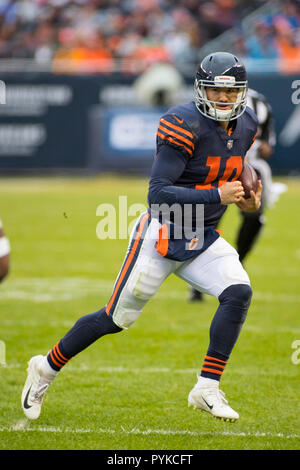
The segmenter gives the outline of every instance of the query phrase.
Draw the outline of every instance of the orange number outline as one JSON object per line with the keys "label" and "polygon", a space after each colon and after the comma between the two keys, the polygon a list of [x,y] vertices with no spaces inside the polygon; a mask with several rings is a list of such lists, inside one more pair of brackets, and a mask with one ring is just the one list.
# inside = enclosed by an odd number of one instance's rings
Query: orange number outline
{"label": "orange number outline", "polygon": [[[238,179],[242,171],[243,165],[243,161],[241,156],[230,156],[227,160],[225,169],[223,175],[219,178],[217,187],[219,187],[226,183],[232,175],[235,169],[236,171],[234,176],[233,176],[231,181],[234,181]],[[212,182],[215,182],[219,173],[221,161],[221,156],[217,156],[211,157],[210,155],[207,159],[206,165],[209,166],[209,171],[204,183],[196,185],[194,189],[211,189],[216,186],[212,186]]]}

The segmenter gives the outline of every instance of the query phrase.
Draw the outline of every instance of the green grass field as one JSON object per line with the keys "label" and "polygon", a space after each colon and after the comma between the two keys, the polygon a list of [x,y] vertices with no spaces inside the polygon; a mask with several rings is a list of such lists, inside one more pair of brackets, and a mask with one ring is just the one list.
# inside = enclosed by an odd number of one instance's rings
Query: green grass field
{"label": "green grass field", "polygon": [[[175,277],[170,277],[153,300],[149,302],[139,320],[127,331],[103,338],[71,360],[47,392],[41,416],[37,421],[27,421],[21,409],[20,396],[26,376],[27,361],[35,354],[45,354],[83,314],[94,312],[107,303],[127,246],[127,240],[99,240],[96,235],[97,218],[95,209],[102,203],[118,204],[118,195],[128,195],[128,203],[146,203],[147,180],[106,177],[89,179],[29,178],[2,179],[0,183],[0,214],[12,247],[11,275],[0,287],[0,339],[6,347],[6,366],[0,366],[0,449],[126,449],[130,450],[273,449],[299,449],[300,433],[299,403],[300,367],[292,357],[300,357],[292,346],[293,341],[300,340],[299,317],[300,300],[299,281],[300,246],[299,242],[300,224],[299,214],[300,180],[281,180],[289,186],[273,210],[267,212],[267,223],[263,235],[247,262],[246,267],[252,281],[254,296],[245,325],[222,379],[222,387],[233,408],[239,412],[241,418],[235,423],[226,423],[187,407],[187,396],[194,383],[208,345],[208,329],[218,301],[208,296],[203,304],[188,304],[187,299],[187,285]],[[239,219],[237,207],[230,207],[223,222],[223,237],[233,244]]]}

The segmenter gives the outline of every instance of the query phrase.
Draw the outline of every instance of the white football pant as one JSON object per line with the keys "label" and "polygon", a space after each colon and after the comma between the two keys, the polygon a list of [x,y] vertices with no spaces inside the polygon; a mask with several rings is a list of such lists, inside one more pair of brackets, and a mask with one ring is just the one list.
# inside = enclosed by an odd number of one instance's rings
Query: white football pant
{"label": "white football pant", "polygon": [[239,261],[238,253],[230,244],[220,237],[205,251],[191,260],[181,262],[165,258],[157,252],[155,246],[158,239],[158,233],[161,226],[157,219],[152,219],[148,226],[146,235],[140,242],[140,248],[136,260],[131,253],[133,249],[131,235],[128,249],[124,263],[115,283],[113,294],[106,308],[106,313],[110,314],[115,324],[121,328],[127,329],[139,316],[147,302],[156,294],[164,280],[172,273],[187,282],[194,288],[204,293],[209,294],[218,298],[225,289],[234,284],[245,284],[250,285],[249,277]]}

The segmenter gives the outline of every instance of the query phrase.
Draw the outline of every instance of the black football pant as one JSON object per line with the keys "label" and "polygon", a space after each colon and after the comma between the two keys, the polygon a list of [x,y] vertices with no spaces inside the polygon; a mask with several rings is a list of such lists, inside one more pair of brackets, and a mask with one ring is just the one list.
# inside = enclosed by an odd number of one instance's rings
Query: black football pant
{"label": "black football pant", "polygon": [[264,217],[261,210],[254,213],[241,213],[242,221],[238,233],[237,238],[236,245],[240,260],[242,263],[247,255],[251,250],[256,242],[262,229],[264,225]]}

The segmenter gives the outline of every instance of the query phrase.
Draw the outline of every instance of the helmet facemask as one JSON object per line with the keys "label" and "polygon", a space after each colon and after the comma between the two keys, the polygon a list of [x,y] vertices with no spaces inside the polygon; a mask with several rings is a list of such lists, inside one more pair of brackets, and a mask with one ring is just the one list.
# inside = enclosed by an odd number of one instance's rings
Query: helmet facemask
{"label": "helmet facemask", "polygon": [[[198,109],[204,116],[217,121],[230,121],[236,119],[242,115],[246,108],[247,102],[247,96],[248,84],[247,80],[243,81],[236,81],[235,76],[225,75],[217,76],[213,80],[198,79],[196,77],[194,87],[196,98],[195,102]],[[235,102],[225,102],[212,101],[207,98],[206,87],[219,88],[231,88],[238,89],[238,93]],[[231,106],[231,109],[222,110],[217,108],[218,105],[223,105]]]}

